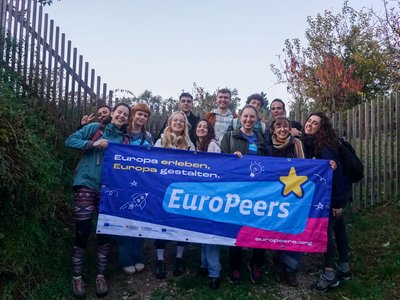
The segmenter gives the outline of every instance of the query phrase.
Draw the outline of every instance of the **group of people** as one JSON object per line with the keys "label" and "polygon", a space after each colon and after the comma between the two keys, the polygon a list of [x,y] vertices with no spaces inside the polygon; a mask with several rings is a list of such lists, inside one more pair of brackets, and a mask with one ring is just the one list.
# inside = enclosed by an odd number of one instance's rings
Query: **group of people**
{"label": "group of people", "polygon": [[[264,99],[260,94],[254,94],[249,96],[239,116],[230,110],[231,92],[227,89],[220,89],[217,94],[216,101],[217,107],[201,119],[192,113],[193,97],[188,93],[182,93],[179,98],[179,111],[174,112],[168,119],[155,143],[152,136],[145,128],[151,113],[149,106],[142,103],[130,107],[123,103],[117,104],[112,110],[104,105],[98,108],[98,122],[93,122],[94,115],[84,116],[77,131],[66,139],[65,146],[84,150],[74,178],[74,204],[76,231],[72,255],[72,290],[75,297],[83,297],[87,294],[82,276],[82,269],[93,216],[99,203],[101,185],[100,184],[103,155],[109,142],[177,149],[188,151],[220,152],[233,154],[239,157],[250,155],[295,158],[310,158],[330,160],[330,165],[333,170],[333,177],[327,248],[325,255],[325,266],[318,279],[312,287],[314,291],[323,292],[339,285],[340,280],[349,280],[351,276],[348,257],[349,247],[343,214],[343,210],[351,195],[351,183],[346,177],[339,159],[339,141],[327,116],[321,112],[311,113],[303,126],[286,118],[285,103],[279,99],[273,100],[270,106],[272,119],[269,124],[260,119],[260,113],[265,104]],[[130,275],[145,269],[143,254],[143,239],[139,238],[117,236],[119,261],[124,272]],[[209,288],[215,289],[219,288],[221,271],[220,256],[220,245],[203,244],[201,248],[200,274],[209,277]],[[288,251],[277,251],[274,258],[276,270],[280,280],[291,286],[298,286],[297,272],[303,253]],[[96,293],[99,298],[105,296],[109,290],[105,277],[112,236],[97,234],[97,262]],[[229,281],[233,284],[239,284],[242,279],[242,263],[243,249],[239,247],[229,247]],[[266,253],[265,249],[253,249],[251,258],[247,265],[252,283],[261,283]],[[158,279],[166,279],[167,272],[164,259],[166,240],[155,240],[156,255],[157,259],[155,274]],[[186,271],[183,258],[185,242],[177,242],[176,255],[173,267],[173,276],[180,276]],[[335,262],[335,242],[339,256],[339,262]]]}

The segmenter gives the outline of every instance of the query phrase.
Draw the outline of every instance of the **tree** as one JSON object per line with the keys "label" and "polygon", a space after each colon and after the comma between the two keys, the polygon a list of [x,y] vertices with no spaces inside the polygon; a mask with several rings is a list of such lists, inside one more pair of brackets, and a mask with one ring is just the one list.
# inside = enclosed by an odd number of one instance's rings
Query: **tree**
{"label": "tree", "polygon": [[[204,112],[206,112],[210,111],[216,107],[216,96],[219,89],[219,88],[215,91],[211,93],[211,92],[205,90],[203,87],[199,86],[194,82],[193,85],[193,92],[194,102],[196,106]],[[231,103],[229,107],[234,113],[237,110],[241,100],[238,96],[238,90],[235,88],[231,89],[229,89],[231,92]]]}
{"label": "tree", "polygon": [[293,106],[297,108],[311,107],[331,112],[344,110],[364,101],[367,101],[392,89],[399,75],[399,69],[392,66],[393,53],[389,51],[387,45],[382,42],[383,37],[382,30],[377,27],[372,11],[363,11],[357,12],[345,3],[341,12],[336,15],[329,11],[325,11],[323,15],[318,14],[316,18],[308,17],[309,27],[306,31],[307,46],[301,46],[299,39],[285,41],[284,55],[279,67],[271,65],[272,70],[275,74],[279,82],[287,83],[287,89],[295,101]]}

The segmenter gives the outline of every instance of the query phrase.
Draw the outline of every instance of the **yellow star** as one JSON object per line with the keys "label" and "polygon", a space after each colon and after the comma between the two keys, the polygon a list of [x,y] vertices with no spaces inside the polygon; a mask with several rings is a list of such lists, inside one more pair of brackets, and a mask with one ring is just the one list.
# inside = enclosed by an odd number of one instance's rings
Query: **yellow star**
{"label": "yellow star", "polygon": [[298,197],[302,197],[303,193],[301,187],[302,184],[308,180],[308,176],[297,176],[296,171],[294,167],[291,167],[290,171],[288,176],[282,176],[280,177],[280,181],[285,185],[283,193],[284,197],[285,196],[292,192],[298,196]]}

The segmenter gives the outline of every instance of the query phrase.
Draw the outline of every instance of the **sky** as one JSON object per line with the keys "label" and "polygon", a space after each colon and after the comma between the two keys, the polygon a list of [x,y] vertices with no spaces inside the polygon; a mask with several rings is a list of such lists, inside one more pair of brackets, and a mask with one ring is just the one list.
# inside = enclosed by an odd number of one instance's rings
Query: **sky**
{"label": "sky", "polygon": [[[284,0],[280,1],[254,0],[66,0],[55,1],[51,6],[46,6],[45,10],[78,51],[108,86],[109,89],[120,89],[129,90],[137,96],[147,89],[164,98],[172,97],[177,99],[182,91],[192,92],[193,82],[211,92],[219,88],[237,88],[240,98],[245,100],[250,94],[263,91],[267,94],[268,99],[283,98],[288,104],[290,100],[284,84],[276,84],[277,79],[270,69],[271,64],[279,65],[279,58],[286,39],[300,38],[304,42],[304,33],[308,26],[307,16],[316,17],[318,13],[323,14],[324,10],[339,12],[343,5],[341,0]],[[377,9],[382,6],[381,0],[349,0],[349,5],[357,10],[365,7]]]}

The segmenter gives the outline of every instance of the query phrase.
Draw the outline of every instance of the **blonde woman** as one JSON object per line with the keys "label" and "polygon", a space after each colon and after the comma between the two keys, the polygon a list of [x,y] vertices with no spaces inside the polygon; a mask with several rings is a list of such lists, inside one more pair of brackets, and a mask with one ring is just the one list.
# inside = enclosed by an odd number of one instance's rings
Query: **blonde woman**
{"label": "blonde woman", "polygon": [[191,141],[189,135],[188,121],[186,115],[182,112],[174,112],[169,118],[167,123],[168,125],[161,136],[161,138],[156,141],[155,147],[159,147],[176,149],[185,150],[195,150],[195,147]]}
{"label": "blonde woman", "polygon": [[[180,112],[175,112],[169,117],[166,128],[161,136],[161,138],[156,141],[155,146],[156,147],[168,148],[184,150],[190,150],[194,151],[195,147],[191,141],[189,135],[188,121],[185,113],[178,111]],[[167,241],[163,240],[155,240],[157,262],[155,274],[157,279],[165,279],[167,274],[164,260],[165,246]],[[173,276],[180,276],[184,273],[185,269],[183,261],[184,242],[177,242],[176,258],[174,263],[173,272]]]}

